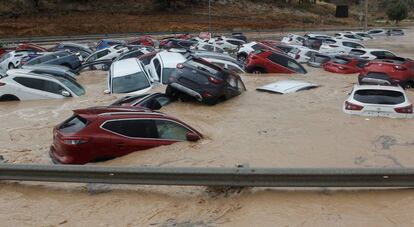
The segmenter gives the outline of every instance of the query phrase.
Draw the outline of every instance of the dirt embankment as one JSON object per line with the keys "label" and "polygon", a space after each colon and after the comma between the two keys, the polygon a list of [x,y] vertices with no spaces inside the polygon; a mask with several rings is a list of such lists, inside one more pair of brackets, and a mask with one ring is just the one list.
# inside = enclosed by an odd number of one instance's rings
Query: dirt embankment
{"label": "dirt embankment", "polygon": [[[138,3],[134,1],[128,1],[124,4],[114,3],[99,4],[99,9],[92,7],[91,3],[63,1],[63,5],[54,5],[48,1],[39,1],[44,3],[36,10],[20,14],[14,12],[20,8],[9,5],[5,9],[0,6],[0,13],[3,17],[0,23],[0,37],[16,37],[60,35],[101,34],[135,32],[161,32],[170,31],[174,32],[193,31],[204,31],[208,29],[208,8],[206,4],[202,4],[182,7],[169,11],[161,11],[146,1]],[[359,25],[354,14],[349,19],[340,19],[334,18],[335,9],[334,5],[322,3],[305,7],[281,7],[275,3],[259,3],[252,1],[245,0],[241,1],[217,1],[212,7],[212,30],[264,29],[297,28],[352,26]],[[23,9],[35,9],[31,1],[23,1]]]}

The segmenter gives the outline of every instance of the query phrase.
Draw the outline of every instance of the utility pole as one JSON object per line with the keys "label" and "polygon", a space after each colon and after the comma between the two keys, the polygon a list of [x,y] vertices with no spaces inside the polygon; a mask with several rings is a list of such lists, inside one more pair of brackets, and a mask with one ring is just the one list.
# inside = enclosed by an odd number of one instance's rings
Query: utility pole
{"label": "utility pole", "polygon": [[368,0],[363,0],[365,1],[364,18],[364,31],[366,32],[368,29]]}
{"label": "utility pole", "polygon": [[209,28],[208,28],[210,35],[211,33],[211,0],[208,1],[209,6],[208,4],[208,9],[209,19],[208,17],[209,23]]}

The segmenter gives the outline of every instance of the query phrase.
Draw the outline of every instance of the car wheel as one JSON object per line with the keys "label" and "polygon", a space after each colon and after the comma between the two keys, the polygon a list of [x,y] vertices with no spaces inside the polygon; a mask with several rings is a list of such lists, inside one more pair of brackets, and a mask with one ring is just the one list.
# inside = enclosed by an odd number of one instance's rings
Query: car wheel
{"label": "car wheel", "polygon": [[13,95],[5,94],[7,95],[4,95],[0,97],[0,101],[19,101],[21,100],[17,97]]}
{"label": "car wheel", "polygon": [[246,60],[246,55],[242,54],[240,54],[237,58],[238,61],[242,63],[244,63]]}
{"label": "car wheel", "polygon": [[177,100],[179,95],[179,91],[178,91],[174,88],[169,85],[168,85],[166,89],[165,94],[173,100]]}
{"label": "car wheel", "polygon": [[413,88],[414,82],[410,81],[406,82],[403,86],[404,89],[408,89]]}
{"label": "car wheel", "polygon": [[265,73],[265,70],[261,68],[254,68],[252,71],[253,74],[260,74]]}
{"label": "car wheel", "polygon": [[8,68],[9,69],[15,69],[16,68],[13,63],[9,63]]}

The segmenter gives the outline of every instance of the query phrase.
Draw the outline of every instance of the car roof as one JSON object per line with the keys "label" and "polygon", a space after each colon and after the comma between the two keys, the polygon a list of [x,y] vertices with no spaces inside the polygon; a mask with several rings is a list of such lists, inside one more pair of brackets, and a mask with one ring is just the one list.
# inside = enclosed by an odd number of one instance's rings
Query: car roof
{"label": "car roof", "polygon": [[52,70],[66,72],[66,71],[70,71],[70,69],[64,66],[59,65],[43,64],[37,64],[35,65],[23,65],[22,67],[23,69],[36,70]]}
{"label": "car roof", "polygon": [[113,74],[112,75],[114,78],[123,76],[139,72],[143,71],[142,70],[138,61],[138,59],[134,58],[127,58],[129,59],[125,59],[118,61],[116,61],[112,63],[113,70]]}
{"label": "car roof", "polygon": [[161,58],[163,65],[164,68],[176,68],[177,64],[184,62],[187,59],[180,53],[178,53],[166,51],[162,51],[156,54]]}
{"label": "car roof", "polygon": [[397,91],[401,92],[405,94],[403,88],[399,86],[395,86],[375,85],[363,85],[357,84],[355,85],[354,86],[354,91],[361,90],[382,90]]}
{"label": "car roof", "polygon": [[143,107],[138,107],[118,106],[93,106],[95,107],[91,107],[83,109],[76,109],[72,111],[76,113],[77,114],[98,115],[105,114],[109,114],[114,113],[123,114],[137,113],[135,114],[146,113],[159,113]]}
{"label": "car roof", "polygon": [[385,51],[392,52],[390,50],[382,49],[368,48],[355,48],[353,49],[368,51],[366,52],[379,51]]}
{"label": "car roof", "polygon": [[318,85],[311,83],[303,81],[295,80],[283,80],[285,81],[280,81],[265,85],[256,89],[256,90],[263,91],[267,91],[284,94],[289,93],[293,93],[301,90],[314,88],[319,86]]}
{"label": "car roof", "polygon": [[40,77],[49,79],[53,80],[58,81],[55,77],[47,74],[44,74],[29,72],[29,70],[23,69],[10,69],[12,70],[8,70],[7,73],[10,76],[14,76],[12,77],[19,76],[23,76],[36,77]]}

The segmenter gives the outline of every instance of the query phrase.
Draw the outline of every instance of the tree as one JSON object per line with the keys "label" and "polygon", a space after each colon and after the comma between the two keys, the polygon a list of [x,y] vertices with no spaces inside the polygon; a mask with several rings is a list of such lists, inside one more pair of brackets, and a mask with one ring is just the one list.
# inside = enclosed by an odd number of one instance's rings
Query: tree
{"label": "tree", "polygon": [[397,24],[401,21],[407,18],[408,14],[408,8],[406,4],[400,0],[396,1],[393,1],[389,6],[386,13],[387,13],[388,18],[393,21]]}

